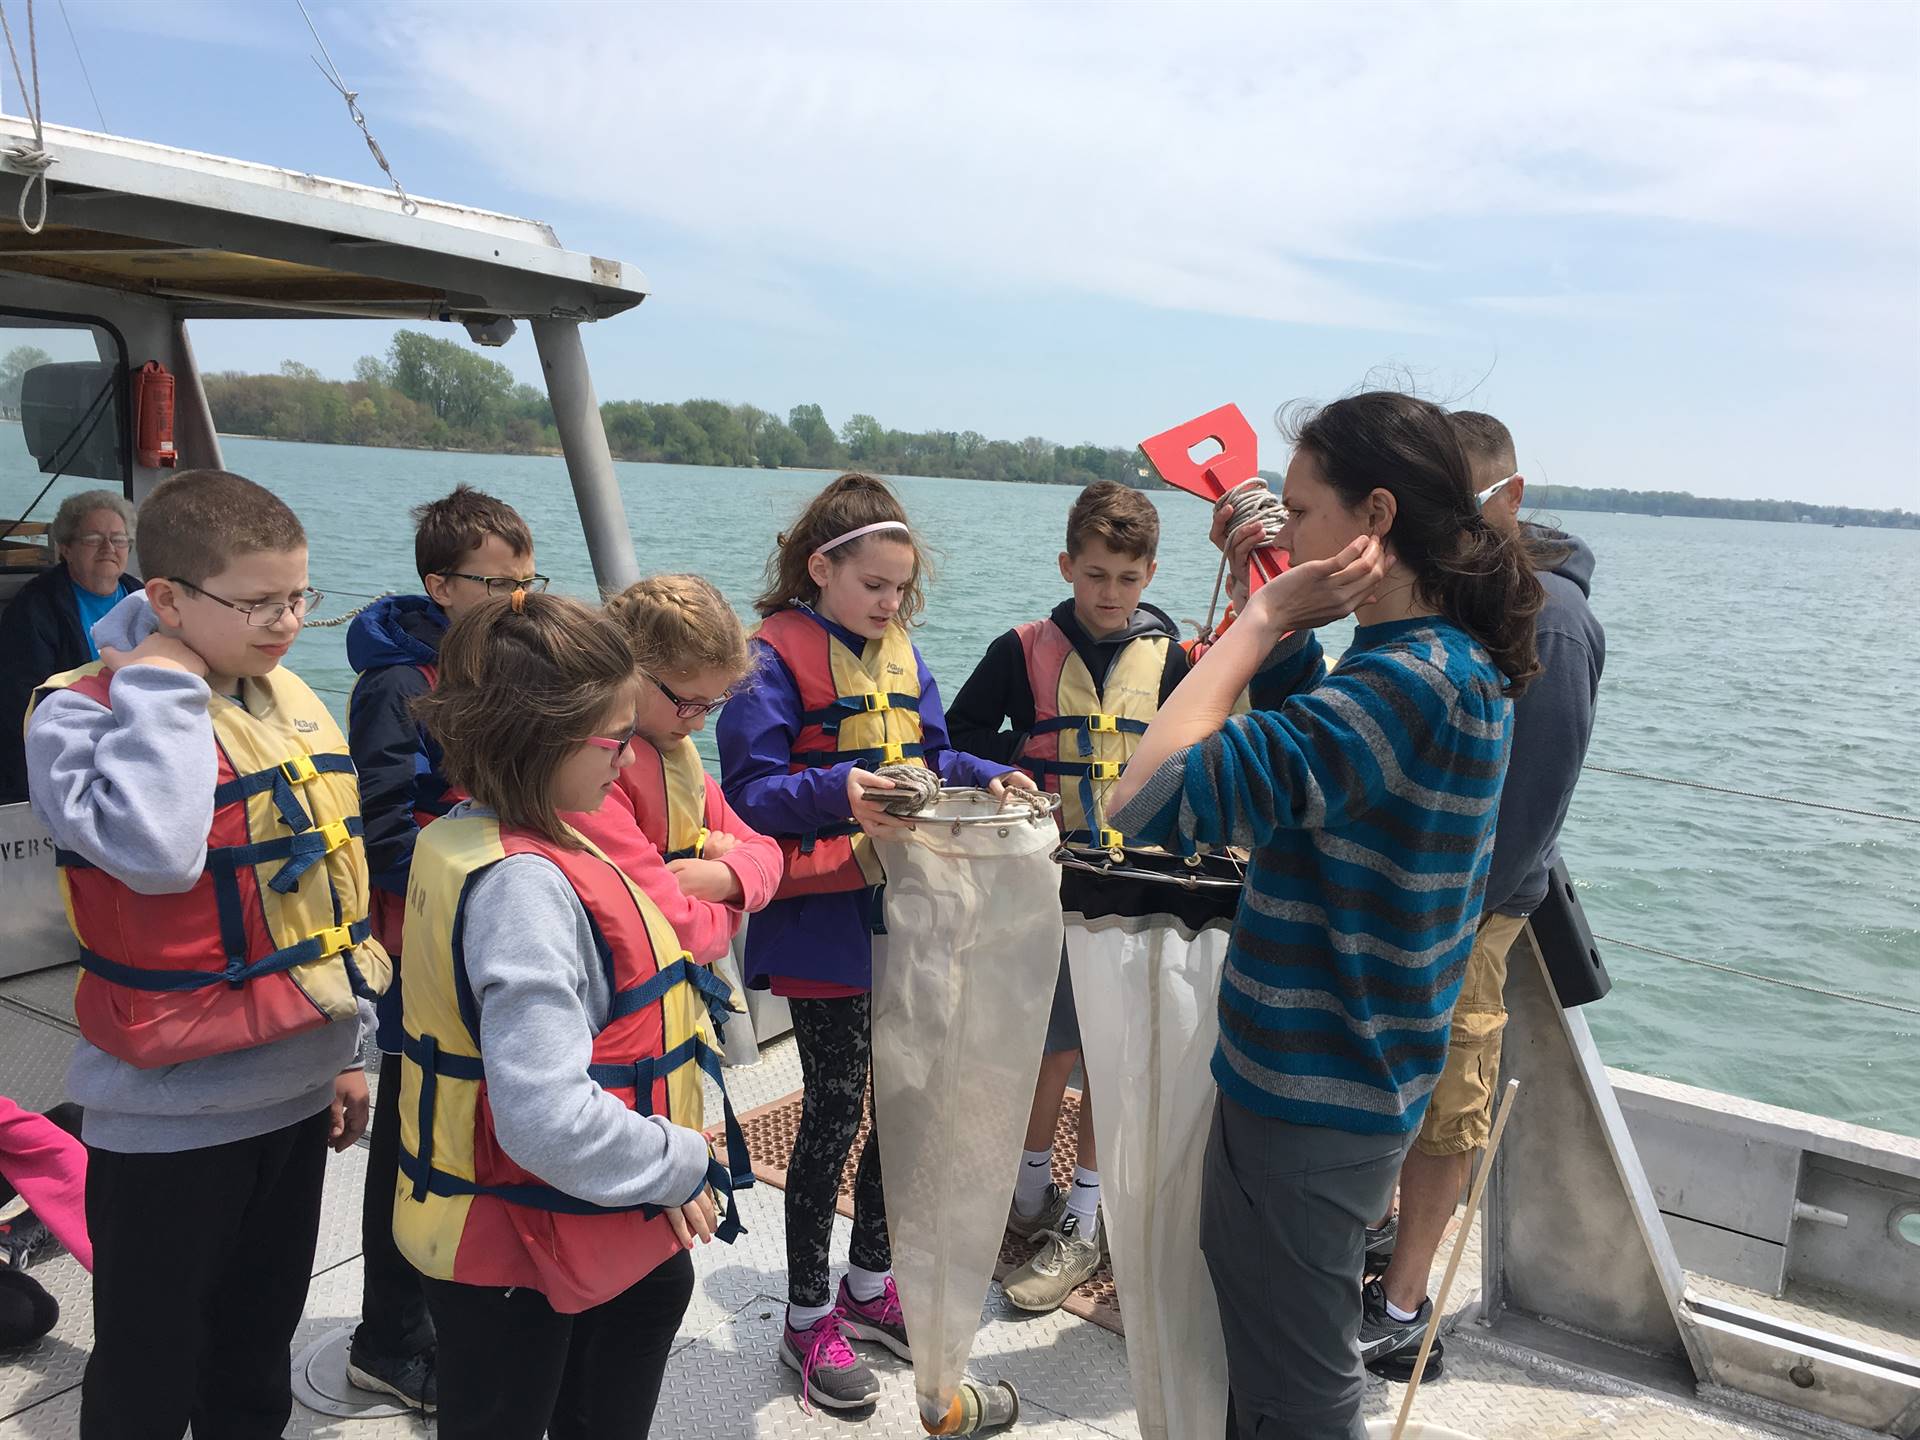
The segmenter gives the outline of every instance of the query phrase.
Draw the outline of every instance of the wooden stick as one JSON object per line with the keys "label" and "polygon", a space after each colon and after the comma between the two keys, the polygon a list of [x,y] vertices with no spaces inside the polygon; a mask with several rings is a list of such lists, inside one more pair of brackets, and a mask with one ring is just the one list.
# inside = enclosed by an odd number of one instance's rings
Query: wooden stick
{"label": "wooden stick", "polygon": [[1491,1131],[1484,1158],[1469,1194],[1466,1213],[1460,1225],[1441,1284],[1434,1300],[1428,1325],[1390,1439],[1401,1440],[1432,1348],[1437,1337],[1446,1302],[1457,1273],[1474,1217],[1478,1211],[1497,1150],[1519,1087],[1519,1080],[1509,1080]]}

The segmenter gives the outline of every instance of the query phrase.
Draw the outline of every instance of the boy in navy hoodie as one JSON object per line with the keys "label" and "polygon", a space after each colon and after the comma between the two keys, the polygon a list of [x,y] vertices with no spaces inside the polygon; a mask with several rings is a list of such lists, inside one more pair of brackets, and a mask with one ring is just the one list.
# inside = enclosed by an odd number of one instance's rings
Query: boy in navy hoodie
{"label": "boy in navy hoodie", "polygon": [[[442,637],[451,621],[491,596],[545,589],[547,578],[534,572],[533,541],[526,523],[512,506],[463,484],[452,493],[414,510],[416,566],[427,594],[382,599],[359,615],[348,632],[348,658],[358,675],[349,704],[349,749],[358,770],[375,931],[395,961],[394,981],[379,1004],[378,1044],[384,1056],[398,1054],[402,1034],[400,993],[401,925],[414,842],[419,830],[458,799],[440,773],[440,751],[412,714],[412,702],[433,687]],[[397,1066],[393,1078],[378,1087],[363,1204],[364,1283],[361,1321],[350,1347],[348,1374],[354,1383],[430,1413],[435,1408],[434,1337],[418,1275],[395,1246],[392,1231],[399,1133]]]}

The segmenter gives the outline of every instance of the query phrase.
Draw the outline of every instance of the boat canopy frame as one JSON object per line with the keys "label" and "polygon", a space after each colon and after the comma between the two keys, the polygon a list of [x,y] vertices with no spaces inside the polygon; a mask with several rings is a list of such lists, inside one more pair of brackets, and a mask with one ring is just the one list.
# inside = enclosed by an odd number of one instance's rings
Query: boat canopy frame
{"label": "boat canopy frame", "polygon": [[[502,345],[520,321],[530,322],[598,585],[609,594],[638,578],[637,566],[578,326],[636,308],[649,294],[642,272],[619,261],[566,250],[545,223],[415,196],[411,215],[392,190],[68,127],[45,126],[39,143],[48,154],[46,223],[31,232],[16,216],[28,177],[4,157],[6,147],[36,143],[28,121],[0,115],[0,313],[106,323],[125,338],[128,368],[159,359],[176,378],[176,444],[182,466],[221,465],[219,441],[186,330],[193,319],[373,319],[457,322],[481,345]],[[135,501],[168,473],[133,462],[125,486]],[[134,423],[123,392],[122,423]]]}

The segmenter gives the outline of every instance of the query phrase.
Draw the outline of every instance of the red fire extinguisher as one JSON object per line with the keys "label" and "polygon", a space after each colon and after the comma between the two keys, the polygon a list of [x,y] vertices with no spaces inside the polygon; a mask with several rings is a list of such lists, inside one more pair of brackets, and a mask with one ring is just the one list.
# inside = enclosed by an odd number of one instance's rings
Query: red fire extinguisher
{"label": "red fire extinguisher", "polygon": [[135,419],[135,447],[138,463],[148,468],[173,468],[178,463],[173,436],[175,379],[158,361],[149,361],[132,376],[132,396]]}

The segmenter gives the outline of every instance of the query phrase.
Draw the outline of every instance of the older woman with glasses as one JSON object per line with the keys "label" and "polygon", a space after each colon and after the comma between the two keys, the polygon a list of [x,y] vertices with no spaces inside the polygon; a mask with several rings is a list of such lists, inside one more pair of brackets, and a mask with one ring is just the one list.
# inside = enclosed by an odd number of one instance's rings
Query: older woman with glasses
{"label": "older woman with glasses", "polygon": [[21,587],[0,617],[0,804],[27,799],[22,722],[32,690],[45,679],[99,658],[89,631],[125,595],[141,588],[141,580],[125,572],[134,539],[134,506],[116,491],[91,490],[68,496],[59,507],[48,531],[59,562]]}

